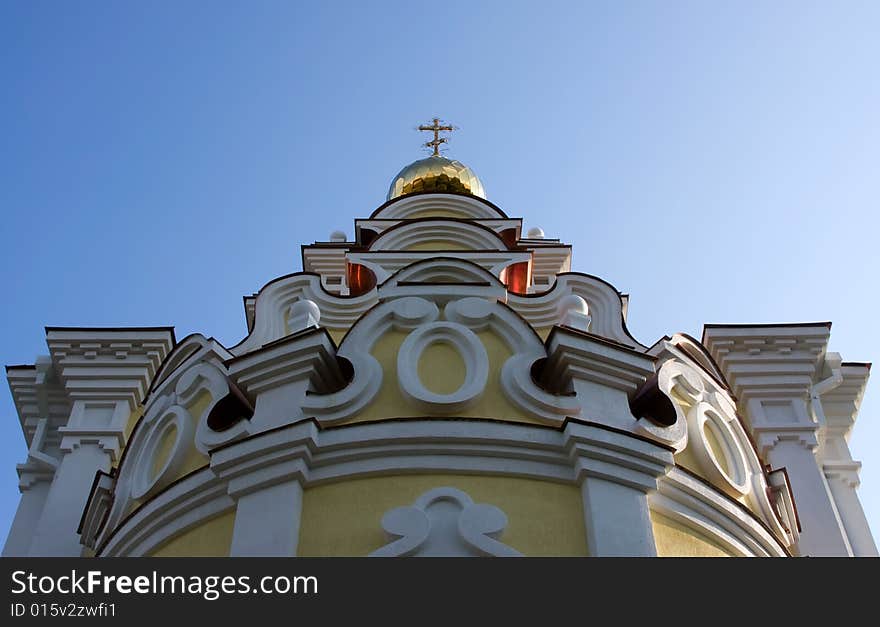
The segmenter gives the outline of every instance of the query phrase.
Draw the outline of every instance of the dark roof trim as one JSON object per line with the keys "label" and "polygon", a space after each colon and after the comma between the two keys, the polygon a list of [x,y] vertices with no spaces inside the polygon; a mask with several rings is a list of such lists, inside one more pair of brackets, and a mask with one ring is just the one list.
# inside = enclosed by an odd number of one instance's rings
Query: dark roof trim
{"label": "dark roof trim", "polygon": [[625,350],[655,362],[656,358],[648,353],[615,340],[565,325],[554,325],[547,337],[544,345],[549,345],[550,341],[557,332],[563,331],[571,333],[573,335],[580,335],[597,342],[603,344],[619,349]]}
{"label": "dark roof trim", "polygon": [[323,334],[328,339],[335,350],[336,346],[331,336],[325,327],[317,326],[319,327],[312,327],[298,331],[263,345],[252,351],[228,359],[223,362],[227,367],[233,363],[249,358],[255,355],[272,349],[278,346],[295,341],[307,336],[315,334]]}
{"label": "dark roof trim", "polygon": [[53,332],[147,332],[164,331],[170,333],[173,345],[177,343],[175,335],[175,326],[135,327],[93,327],[47,326],[44,328],[46,333]]}

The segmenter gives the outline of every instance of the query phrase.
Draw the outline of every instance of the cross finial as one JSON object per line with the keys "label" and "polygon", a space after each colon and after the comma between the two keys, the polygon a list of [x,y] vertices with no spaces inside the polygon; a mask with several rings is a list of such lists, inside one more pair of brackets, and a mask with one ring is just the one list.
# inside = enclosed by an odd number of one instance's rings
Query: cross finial
{"label": "cross finial", "polygon": [[440,145],[448,142],[448,139],[439,137],[439,133],[442,131],[450,132],[456,130],[456,127],[443,123],[439,118],[433,118],[433,123],[430,125],[420,125],[418,128],[419,131],[431,131],[435,134],[433,140],[427,142],[423,145],[430,148],[433,148],[433,156],[438,156]]}

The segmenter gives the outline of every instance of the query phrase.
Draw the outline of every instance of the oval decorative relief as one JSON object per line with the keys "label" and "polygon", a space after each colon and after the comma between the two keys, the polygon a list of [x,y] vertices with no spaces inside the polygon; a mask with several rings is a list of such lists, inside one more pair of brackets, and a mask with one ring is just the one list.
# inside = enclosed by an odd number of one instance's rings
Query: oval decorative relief
{"label": "oval decorative relief", "polygon": [[[194,420],[188,411],[180,405],[171,405],[150,426],[150,430],[143,443],[135,463],[131,485],[131,497],[137,499],[142,498],[167,483],[182,463],[192,441],[194,429]],[[170,438],[170,450],[163,450]]]}
{"label": "oval decorative relief", "polygon": [[738,438],[731,427],[727,418],[708,402],[700,402],[691,409],[688,419],[689,440],[697,455],[698,460],[709,479],[715,482],[731,496],[736,497],[745,496],[750,490],[750,474],[746,457]]}
{"label": "oval decorative relief", "polygon": [[[434,322],[423,326],[410,333],[400,347],[397,360],[397,371],[399,387],[404,397],[417,406],[426,411],[449,414],[460,410],[479,399],[485,388],[488,381],[489,363],[485,347],[477,335],[462,325],[451,322]],[[465,370],[464,381],[455,391],[445,394],[433,392],[425,386],[418,373],[418,366],[424,350],[434,344],[445,344],[457,351],[463,362]]]}

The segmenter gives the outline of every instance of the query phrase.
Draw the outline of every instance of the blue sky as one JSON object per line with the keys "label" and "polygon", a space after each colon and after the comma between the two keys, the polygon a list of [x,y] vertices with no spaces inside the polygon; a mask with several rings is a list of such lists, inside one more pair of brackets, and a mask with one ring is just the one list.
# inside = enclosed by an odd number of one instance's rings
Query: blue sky
{"label": "blue sky", "polygon": [[[390,179],[402,165],[422,156],[415,126],[437,114],[459,126],[447,153],[475,169],[496,205],[574,246],[574,269],[601,276],[631,296],[628,327],[644,344],[680,330],[699,337],[703,323],[833,321],[831,347],[849,361],[880,361],[877,218],[880,207],[880,2],[697,2],[621,2],[97,2],[0,2],[0,187],[3,323],[0,327],[0,363],[29,363],[45,351],[44,325],[176,326],[178,338],[198,330],[231,346],[246,334],[241,298],[277,276],[301,269],[299,247],[340,228],[352,235],[354,216],[368,216],[384,199]],[[863,466],[860,494],[876,537],[880,533],[880,380],[875,368],[850,445]],[[4,539],[19,499],[14,464],[25,460],[26,450],[8,388],[0,390],[0,536]]]}

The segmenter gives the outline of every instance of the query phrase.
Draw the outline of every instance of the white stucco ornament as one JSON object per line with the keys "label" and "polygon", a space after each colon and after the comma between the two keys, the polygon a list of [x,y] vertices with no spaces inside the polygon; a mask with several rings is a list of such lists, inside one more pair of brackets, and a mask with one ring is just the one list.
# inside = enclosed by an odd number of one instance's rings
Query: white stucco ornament
{"label": "white stucco ornament", "polygon": [[289,312],[288,325],[290,333],[295,333],[295,332],[318,326],[321,318],[321,312],[319,306],[314,301],[306,299],[299,299],[290,306]]}
{"label": "white stucco ornament", "polygon": [[544,230],[539,227],[535,226],[537,227],[532,227],[528,230],[527,234],[527,238],[532,239],[543,239],[545,236]]}
{"label": "white stucco ornament", "polygon": [[401,557],[406,556],[429,557],[461,557],[484,556],[515,557],[523,554],[497,540],[507,525],[507,517],[500,508],[487,504],[477,504],[464,492],[452,487],[439,487],[425,493],[411,506],[398,507],[387,512],[382,519],[382,527],[393,540],[387,545],[371,553],[370,557]]}
{"label": "white stucco ornament", "polygon": [[[397,367],[398,381],[401,392],[405,398],[422,410],[444,413],[455,413],[479,399],[488,383],[489,361],[485,347],[477,335],[463,325],[453,322],[436,321],[425,325],[412,332],[403,342],[398,352]],[[436,393],[429,390],[419,376],[418,365],[423,352],[432,344],[446,344],[458,352],[465,366],[464,382],[457,390],[446,394]]]}
{"label": "white stucco ornament", "polygon": [[558,306],[560,323],[567,326],[581,330],[589,330],[591,319],[587,302],[581,296],[574,294],[569,294],[561,299]]}

